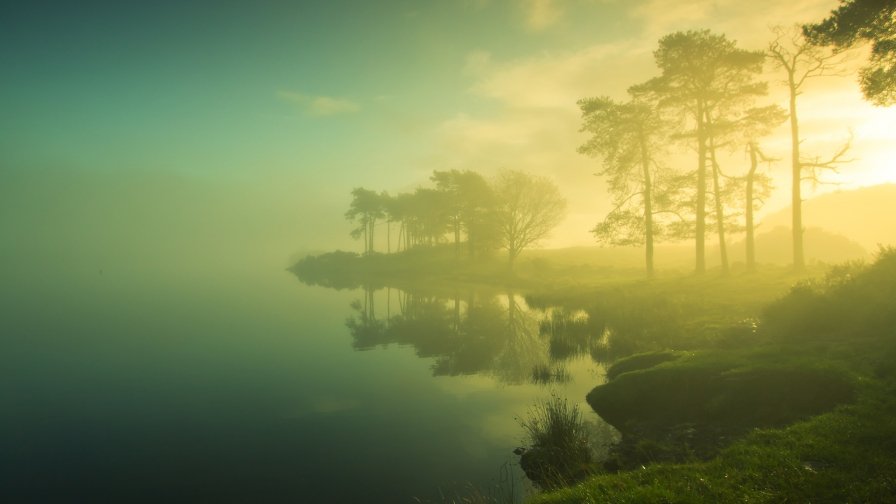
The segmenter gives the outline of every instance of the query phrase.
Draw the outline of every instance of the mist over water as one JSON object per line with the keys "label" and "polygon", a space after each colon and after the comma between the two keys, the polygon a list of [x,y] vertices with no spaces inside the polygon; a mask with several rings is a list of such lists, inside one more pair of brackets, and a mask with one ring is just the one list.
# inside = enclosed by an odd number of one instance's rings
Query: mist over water
{"label": "mist over water", "polygon": [[[4,247],[4,284],[0,306],[2,402],[3,493],[39,501],[78,496],[127,501],[189,500],[240,501],[407,501],[414,496],[430,500],[445,492],[512,481],[522,493],[523,479],[510,453],[522,441],[518,418],[525,415],[534,397],[548,396],[550,388],[529,383],[528,368],[509,382],[489,367],[472,368],[458,376],[433,376],[434,357],[420,357],[410,341],[377,344],[358,352],[346,322],[366,293],[305,286],[284,269],[288,260],[241,236],[234,222],[193,213],[202,209],[160,206],[142,221],[133,198],[114,196],[120,207],[103,204],[91,212],[89,202],[66,207],[65,199],[40,199],[19,194],[14,205],[29,222],[26,232],[6,214],[4,226],[19,233]],[[560,386],[580,401],[599,377],[597,365],[587,358],[570,367],[573,380]],[[399,291],[392,290],[388,307],[385,291],[376,292],[380,315],[400,315]],[[134,240],[111,241],[127,228]]]}

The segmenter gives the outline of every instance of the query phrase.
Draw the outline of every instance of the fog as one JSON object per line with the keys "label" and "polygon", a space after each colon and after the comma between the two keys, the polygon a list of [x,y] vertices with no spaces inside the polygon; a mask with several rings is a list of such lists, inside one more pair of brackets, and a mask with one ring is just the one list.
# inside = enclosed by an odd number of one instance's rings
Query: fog
{"label": "fog", "polygon": [[894,470],[896,326],[896,134],[893,2],[810,0],[794,2],[491,0],[428,3],[344,1],[252,5],[216,2],[127,5],[103,2],[21,4],[0,19],[0,294],[0,502],[112,501],[121,502],[732,502],[891,502]]}

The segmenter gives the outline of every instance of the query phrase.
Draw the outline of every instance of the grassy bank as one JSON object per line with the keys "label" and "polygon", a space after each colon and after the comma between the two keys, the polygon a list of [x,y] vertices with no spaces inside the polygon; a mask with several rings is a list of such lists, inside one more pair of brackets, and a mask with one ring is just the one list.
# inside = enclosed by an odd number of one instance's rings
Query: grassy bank
{"label": "grassy bank", "polygon": [[896,402],[892,401],[893,390],[869,384],[860,394],[859,402],[781,429],[757,430],[726,448],[714,459],[680,464],[660,463],[629,471],[595,476],[577,486],[537,496],[531,501],[535,503],[569,503],[592,502],[632,503],[811,502],[896,502]]}
{"label": "grassy bank", "polygon": [[588,402],[604,418],[623,432],[623,442],[617,447],[615,457],[603,465],[603,472],[575,486],[535,497],[533,502],[896,502],[896,302],[896,251],[882,251],[874,265],[864,267],[854,264],[835,268],[824,278],[800,283],[785,296],[765,306],[753,331],[686,352],[647,353],[624,359],[609,369],[609,382],[592,390]]}

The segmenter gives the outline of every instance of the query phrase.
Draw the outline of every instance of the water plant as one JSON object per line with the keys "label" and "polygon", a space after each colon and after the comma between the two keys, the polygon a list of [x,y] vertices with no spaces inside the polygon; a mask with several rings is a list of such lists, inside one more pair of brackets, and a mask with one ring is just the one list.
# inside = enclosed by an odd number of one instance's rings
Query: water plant
{"label": "water plant", "polygon": [[521,455],[520,464],[529,479],[538,486],[544,489],[558,488],[583,479],[594,471],[595,466],[587,427],[581,412],[576,404],[570,404],[566,399],[553,394],[549,399],[537,403],[531,409],[527,418],[520,421],[525,431],[528,446],[517,451]]}

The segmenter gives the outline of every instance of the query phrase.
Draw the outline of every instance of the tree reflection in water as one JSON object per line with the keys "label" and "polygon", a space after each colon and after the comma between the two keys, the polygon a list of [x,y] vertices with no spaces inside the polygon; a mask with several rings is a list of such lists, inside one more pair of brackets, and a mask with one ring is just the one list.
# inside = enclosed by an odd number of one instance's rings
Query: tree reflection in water
{"label": "tree reflection in water", "polygon": [[[602,357],[600,349],[607,344],[607,332],[603,326],[595,323],[586,311],[559,307],[531,308],[521,295],[511,292],[487,292],[470,289],[438,294],[366,286],[363,290],[363,298],[351,303],[354,313],[345,321],[352,337],[353,347],[360,350],[393,344],[413,347],[418,357],[435,359],[432,368],[434,376],[487,374],[506,384],[533,383],[547,385],[567,382],[571,378],[565,363],[583,356]],[[385,307],[377,304],[376,300],[385,301]]]}

